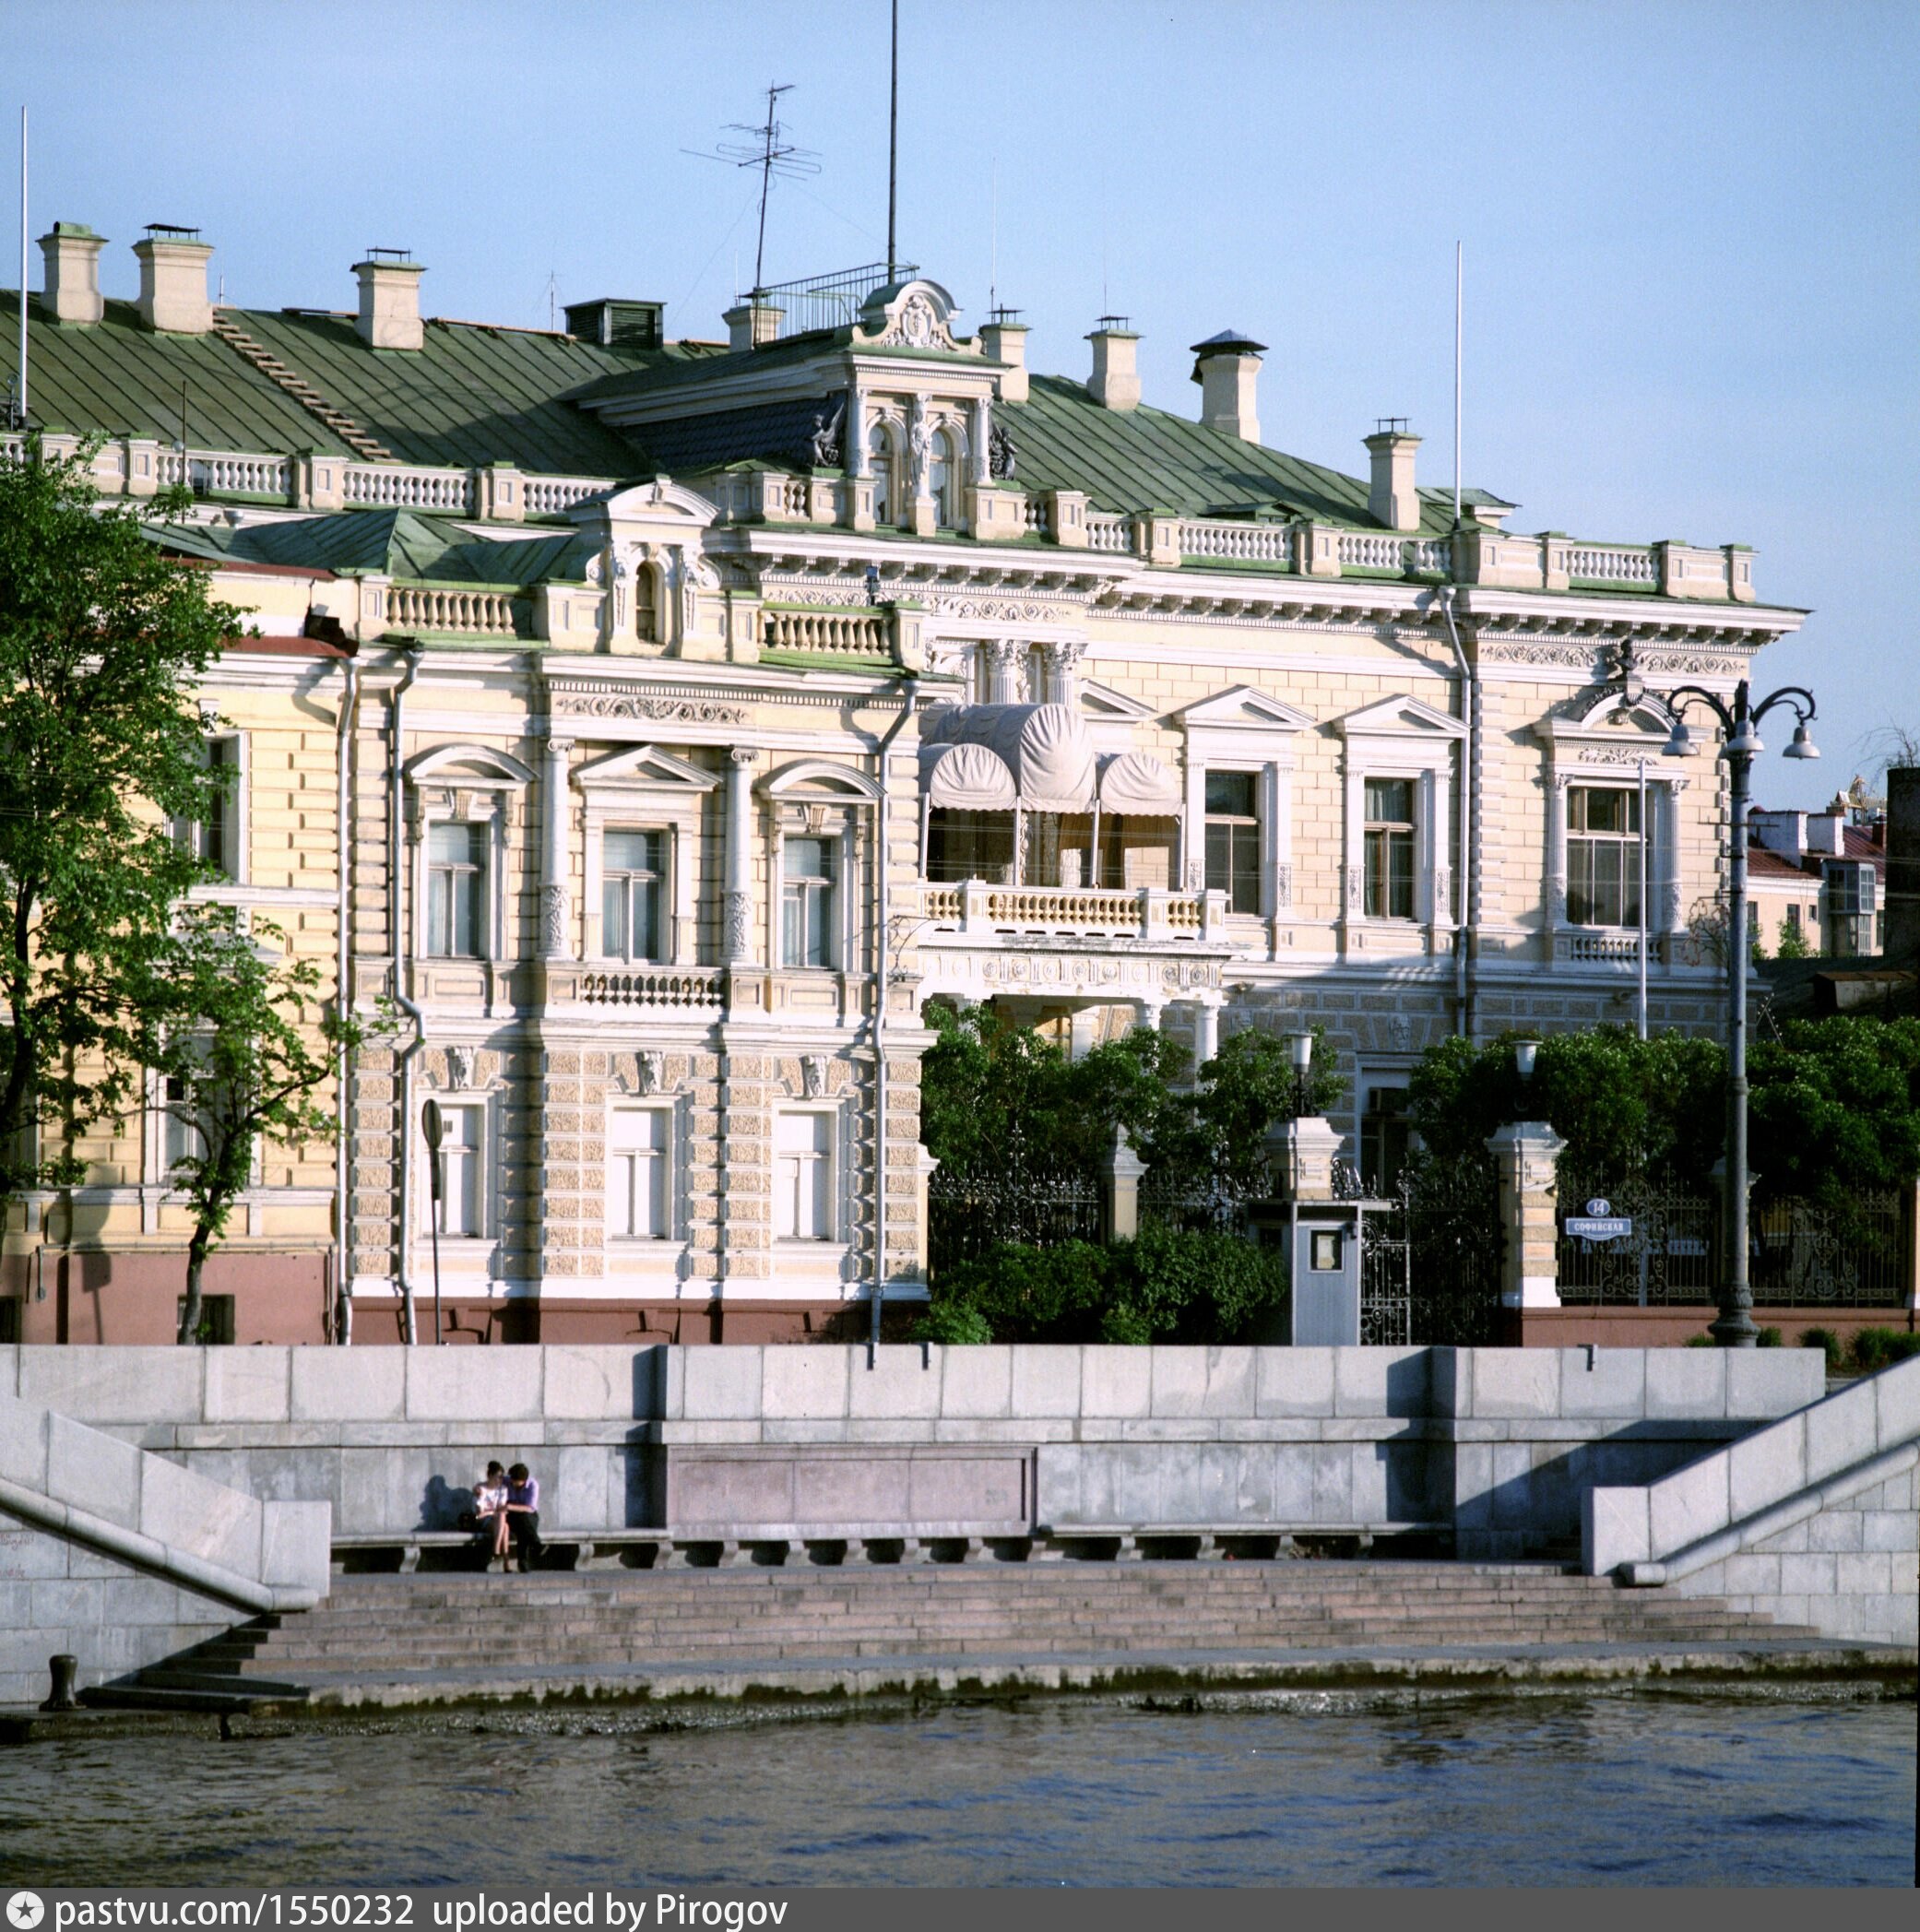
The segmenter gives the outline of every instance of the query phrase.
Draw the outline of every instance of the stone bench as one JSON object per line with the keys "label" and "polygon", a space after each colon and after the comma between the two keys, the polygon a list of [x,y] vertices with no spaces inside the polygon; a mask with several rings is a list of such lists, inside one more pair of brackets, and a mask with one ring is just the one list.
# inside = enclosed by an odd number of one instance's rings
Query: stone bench
{"label": "stone bench", "polygon": [[[1278,1557],[1363,1554],[1382,1539],[1445,1539],[1449,1524],[1411,1521],[1368,1524],[1083,1523],[1037,1526],[1029,1532],[1010,1533],[1004,1524],[942,1524],[912,1532],[887,1525],[693,1525],[556,1531],[542,1535],[541,1569],[583,1571],[618,1568],[677,1570],[835,1566],[859,1561],[885,1566],[978,1561],[1270,1559]],[[480,1567],[479,1538],[470,1531],[426,1530],[338,1535],[333,1538],[333,1566],[344,1572],[400,1572]]]}

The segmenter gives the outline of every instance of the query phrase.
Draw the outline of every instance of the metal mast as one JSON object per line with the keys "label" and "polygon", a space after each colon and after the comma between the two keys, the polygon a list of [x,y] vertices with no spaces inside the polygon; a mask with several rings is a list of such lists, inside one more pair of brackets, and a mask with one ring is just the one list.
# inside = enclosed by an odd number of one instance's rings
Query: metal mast
{"label": "metal mast", "polygon": [[887,231],[887,277],[889,284],[895,280],[896,259],[897,119],[898,99],[898,0],[891,0],[891,25],[888,210]]}
{"label": "metal mast", "polygon": [[20,272],[18,296],[18,362],[16,396],[16,409],[20,429],[26,427],[29,396],[28,326],[29,231],[28,192],[28,109],[23,103],[20,117]]}

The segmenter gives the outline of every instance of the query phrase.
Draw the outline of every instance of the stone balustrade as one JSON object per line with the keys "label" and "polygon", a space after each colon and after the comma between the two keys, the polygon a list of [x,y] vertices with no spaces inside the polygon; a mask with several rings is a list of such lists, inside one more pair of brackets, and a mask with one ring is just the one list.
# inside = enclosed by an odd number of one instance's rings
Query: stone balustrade
{"label": "stone balustrade", "polygon": [[511,637],[517,634],[514,601],[509,594],[498,591],[394,584],[387,589],[387,621],[392,628],[404,632]]}
{"label": "stone balustrade", "polygon": [[844,658],[882,664],[895,662],[891,613],[881,607],[829,609],[825,608],[769,606],[763,610],[763,648]]}
{"label": "stone balustrade", "polygon": [[921,917],[934,927],[974,935],[1040,934],[1126,939],[1225,939],[1226,895],[1218,893],[1178,893],[1154,888],[1120,889],[1002,885],[970,880],[959,885],[921,884]]}
{"label": "stone balustrade", "polygon": [[550,985],[551,998],[573,997],[589,1005],[716,1011],[723,1003],[722,973],[718,968],[646,966],[581,973],[566,989]]}
{"label": "stone balustrade", "polygon": [[[1472,527],[1454,539],[1345,528],[1302,519],[1285,522],[1124,514],[1094,509],[1078,492],[1049,491],[1020,494],[1017,517],[1008,512],[1006,533],[1171,568],[1189,563],[1240,564],[1317,577],[1436,577],[1493,587],[1621,592],[1696,600],[1754,602],[1753,551],[1740,544],[1703,548],[1675,540],[1629,545],[1575,540],[1555,531],[1531,536]],[[279,503],[323,513],[352,505],[514,521],[560,518],[574,504],[615,488],[617,479],[519,474],[507,466],[466,468],[243,452],[188,451],[184,479],[200,495]],[[811,477],[771,470],[718,477],[706,485],[723,521],[824,526],[853,524],[860,486],[836,472]],[[95,463],[95,477],[106,493],[142,496],[182,480],[181,453],[151,439],[110,438]],[[77,448],[79,437],[49,431],[45,444],[57,453]],[[18,456],[25,439],[0,436],[0,452]]]}

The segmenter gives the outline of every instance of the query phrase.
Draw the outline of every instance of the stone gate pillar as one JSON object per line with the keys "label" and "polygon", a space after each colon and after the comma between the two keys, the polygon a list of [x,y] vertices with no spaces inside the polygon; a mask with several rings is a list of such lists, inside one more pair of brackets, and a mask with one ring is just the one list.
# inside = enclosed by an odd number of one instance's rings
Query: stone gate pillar
{"label": "stone gate pillar", "polygon": [[1559,1308],[1558,1290],[1557,1178],[1559,1158],[1567,1144],[1546,1122],[1524,1121],[1507,1124],[1487,1139],[1487,1145],[1495,1157],[1499,1177],[1499,1220],[1505,1236],[1501,1270],[1502,1307],[1518,1310]]}
{"label": "stone gate pillar", "polygon": [[1322,1116],[1306,1116],[1273,1123],[1267,1131],[1263,1144],[1279,1198],[1296,1202],[1326,1202],[1335,1199],[1333,1170],[1344,1140]]}
{"label": "stone gate pillar", "polygon": [[1139,1233],[1139,1185],[1145,1167],[1132,1147],[1124,1128],[1117,1128],[1113,1146],[1102,1161],[1100,1169],[1107,1194],[1107,1227],[1109,1239],[1132,1239]]}

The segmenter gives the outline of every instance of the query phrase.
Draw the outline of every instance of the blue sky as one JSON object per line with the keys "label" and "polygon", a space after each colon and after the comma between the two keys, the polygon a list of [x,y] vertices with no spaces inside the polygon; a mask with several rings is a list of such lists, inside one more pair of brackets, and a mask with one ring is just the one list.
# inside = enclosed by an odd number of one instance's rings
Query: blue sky
{"label": "blue sky", "polygon": [[[1803,4],[1207,0],[902,0],[900,251],[954,290],[970,326],[998,293],[1027,313],[1034,365],[1084,375],[1086,330],[1109,308],[1139,327],[1147,400],[1197,414],[1187,345],[1230,325],[1269,344],[1260,409],[1270,444],[1355,470],[1375,417],[1405,414],[1424,434],[1422,481],[1452,477],[1452,250],[1467,248],[1466,480],[1521,502],[1514,527],[1600,538],[1753,543],[1764,599],[1815,609],[1802,636],[1765,655],[1757,676],[1816,687],[1825,759],[1812,767],[1765,760],[1755,787],[1763,800],[1812,805],[1873,760],[1876,730],[1920,727],[1920,659],[1903,585],[1915,568],[1920,182],[1920,9],[1900,0]],[[605,294],[665,299],[671,333],[714,336],[732,290],[753,278],[753,182],[697,154],[761,115],[769,81],[791,84],[782,115],[822,172],[774,191],[765,274],[777,280],[879,257],[885,237],[886,0],[463,0],[457,5],[338,0],[11,0],[7,96],[32,110],[32,227],[82,219],[109,236],[108,292],[134,292],[133,239],[152,219],[200,225],[231,302],[350,307],[350,265],[369,243],[409,245],[426,264],[429,314],[543,325],[551,276],[562,302]]]}

